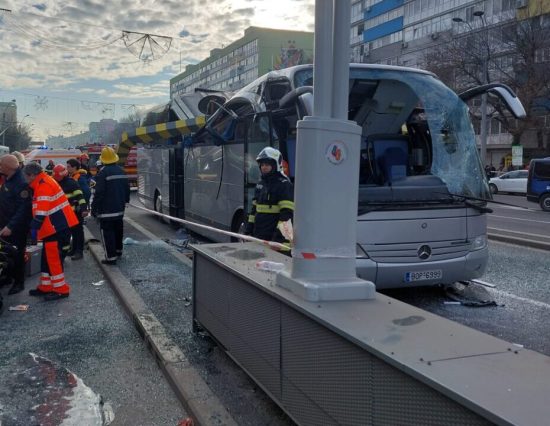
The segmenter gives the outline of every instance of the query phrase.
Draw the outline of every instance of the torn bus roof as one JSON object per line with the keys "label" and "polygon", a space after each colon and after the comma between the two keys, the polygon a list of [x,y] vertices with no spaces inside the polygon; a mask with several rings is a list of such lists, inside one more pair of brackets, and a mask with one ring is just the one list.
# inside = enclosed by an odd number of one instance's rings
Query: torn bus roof
{"label": "torn bus roof", "polygon": [[119,164],[124,164],[131,148],[138,143],[142,143],[146,144],[164,142],[172,138],[197,132],[201,128],[206,124],[206,116],[198,116],[191,119],[183,120],[179,120],[142,127],[139,127],[131,131],[123,133],[120,142],[117,153],[119,157]]}

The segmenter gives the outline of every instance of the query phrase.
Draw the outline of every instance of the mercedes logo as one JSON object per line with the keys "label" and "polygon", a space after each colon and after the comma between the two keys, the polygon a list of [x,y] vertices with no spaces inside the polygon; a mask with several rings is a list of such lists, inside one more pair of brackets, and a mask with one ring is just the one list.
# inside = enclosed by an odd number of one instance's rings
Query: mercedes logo
{"label": "mercedes logo", "polygon": [[417,253],[418,257],[422,260],[427,260],[431,255],[431,251],[432,253],[430,246],[426,245],[422,245],[417,251]]}

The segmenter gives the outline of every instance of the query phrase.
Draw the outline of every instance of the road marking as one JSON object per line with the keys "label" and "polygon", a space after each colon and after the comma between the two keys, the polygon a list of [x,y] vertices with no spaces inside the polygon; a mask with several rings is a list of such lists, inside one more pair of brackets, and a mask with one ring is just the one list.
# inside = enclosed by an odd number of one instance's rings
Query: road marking
{"label": "road marking", "polygon": [[550,224],[550,221],[541,221],[529,219],[515,218],[516,217],[503,216],[491,214],[490,217],[500,218],[517,220],[520,221],[532,222],[537,223]]}
{"label": "road marking", "polygon": [[490,291],[498,294],[502,296],[508,297],[515,300],[528,303],[536,306],[541,308],[550,309],[550,304],[531,299],[525,298],[505,291],[493,289],[494,290]]}

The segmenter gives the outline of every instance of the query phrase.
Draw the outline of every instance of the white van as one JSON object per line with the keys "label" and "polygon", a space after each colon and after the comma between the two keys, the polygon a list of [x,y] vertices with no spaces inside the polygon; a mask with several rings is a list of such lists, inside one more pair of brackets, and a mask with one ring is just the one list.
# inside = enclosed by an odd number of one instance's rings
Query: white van
{"label": "white van", "polygon": [[49,160],[53,160],[54,164],[61,164],[66,165],[67,160],[73,158],[77,158],[83,153],[78,149],[64,149],[42,148],[37,148],[29,152],[25,157],[25,163],[27,164],[31,162],[38,162],[44,168],[49,162]]}

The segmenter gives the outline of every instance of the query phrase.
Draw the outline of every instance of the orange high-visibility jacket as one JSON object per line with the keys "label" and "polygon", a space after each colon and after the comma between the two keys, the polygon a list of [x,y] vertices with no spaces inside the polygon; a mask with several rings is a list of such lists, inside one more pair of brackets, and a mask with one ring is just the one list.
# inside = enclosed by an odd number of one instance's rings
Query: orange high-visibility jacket
{"label": "orange high-visibility jacket", "polygon": [[57,182],[51,177],[44,172],[37,176],[33,182],[29,185],[33,191],[33,199],[32,208],[33,220],[30,228],[38,230],[38,239],[42,239],[56,233],[74,226],[78,224],[78,219],[71,207],[65,194]]}

